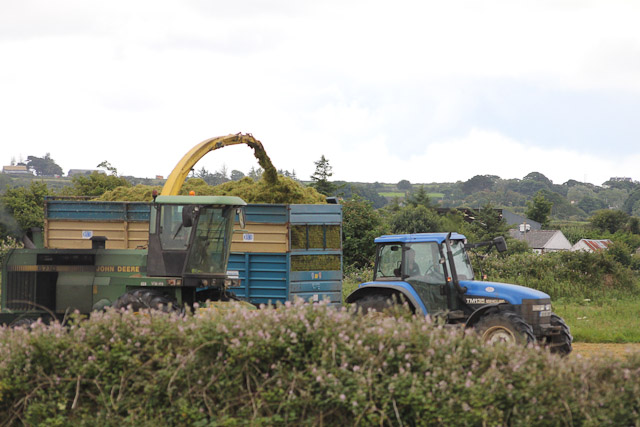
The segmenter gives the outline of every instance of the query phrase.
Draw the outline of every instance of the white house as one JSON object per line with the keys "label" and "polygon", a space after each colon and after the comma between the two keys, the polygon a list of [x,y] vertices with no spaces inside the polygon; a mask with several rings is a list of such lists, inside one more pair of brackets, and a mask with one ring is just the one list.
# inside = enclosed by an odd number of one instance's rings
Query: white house
{"label": "white house", "polygon": [[560,230],[532,230],[526,231],[526,228],[522,231],[513,229],[509,231],[512,238],[525,241],[536,253],[541,254],[551,252],[571,250],[572,245]]}

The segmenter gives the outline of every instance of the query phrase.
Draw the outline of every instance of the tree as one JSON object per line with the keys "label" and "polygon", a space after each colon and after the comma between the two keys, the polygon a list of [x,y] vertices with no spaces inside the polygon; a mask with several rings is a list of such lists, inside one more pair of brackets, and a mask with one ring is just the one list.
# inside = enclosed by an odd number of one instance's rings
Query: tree
{"label": "tree", "polygon": [[489,190],[492,190],[493,187],[498,178],[499,177],[488,175],[477,175],[463,183],[461,187],[463,192],[468,195],[477,192]]}
{"label": "tree", "polygon": [[412,187],[410,181],[406,180],[402,180],[398,182],[396,186],[399,190],[410,190]]}
{"label": "tree", "polygon": [[602,231],[607,231],[612,234],[619,230],[623,230],[625,227],[629,219],[629,215],[622,211],[618,210],[603,209],[603,210],[596,210],[590,220],[592,226]]}
{"label": "tree", "polygon": [[375,248],[374,239],[380,235],[385,234],[385,227],[381,217],[377,211],[372,207],[371,203],[356,195],[354,197],[343,202],[342,206],[343,218],[343,255],[345,265],[350,265],[359,268],[365,267],[372,264],[375,253]]}
{"label": "tree", "polygon": [[27,159],[26,165],[29,170],[33,170],[38,176],[47,176],[62,175],[63,173],[62,168],[50,157],[50,153],[46,153],[44,157],[40,158],[35,156],[28,156]]}
{"label": "tree", "polygon": [[132,185],[124,178],[97,172],[94,172],[89,175],[75,175],[72,179],[72,186],[64,189],[62,194],[73,196],[78,196],[99,197],[107,191],[113,190],[118,187],[129,187]]}
{"label": "tree", "polygon": [[487,241],[499,236],[506,236],[509,227],[506,222],[495,208],[488,202],[484,207],[477,212],[476,217],[471,226],[471,227],[479,241]]}
{"label": "tree", "polygon": [[424,186],[420,186],[416,191],[410,193],[405,200],[406,204],[415,207],[419,206],[423,206],[426,208],[431,209],[432,205],[429,197],[427,192],[425,191]]}
{"label": "tree", "polygon": [[245,177],[245,175],[243,172],[236,170],[232,170],[231,173],[230,177],[232,181],[238,181]]}
{"label": "tree", "polygon": [[436,212],[422,205],[412,206],[410,205],[393,214],[390,220],[390,224],[391,232],[395,234],[416,233],[440,232],[442,227],[442,219]]}
{"label": "tree", "polygon": [[104,161],[97,165],[97,167],[102,168],[104,168],[111,173],[112,176],[118,176],[117,169],[111,165],[107,160]]}
{"label": "tree", "polygon": [[311,178],[313,182],[311,185],[313,187],[319,192],[324,195],[329,196],[333,194],[336,189],[336,185],[328,180],[332,175],[332,168],[327,159],[322,154],[321,159],[313,163],[317,166]]}
{"label": "tree", "polygon": [[0,214],[2,221],[0,221],[0,237],[4,238],[8,235],[12,235],[18,237],[25,231],[32,227],[43,227],[44,223],[44,197],[51,194],[45,182],[32,181],[29,187],[16,187],[7,189],[5,193],[0,197],[0,202],[3,208]]}
{"label": "tree", "polygon": [[542,224],[543,227],[547,226],[550,220],[551,209],[553,205],[553,203],[547,200],[540,190],[534,197],[532,202],[527,202],[528,208],[526,212],[526,216],[531,219]]}

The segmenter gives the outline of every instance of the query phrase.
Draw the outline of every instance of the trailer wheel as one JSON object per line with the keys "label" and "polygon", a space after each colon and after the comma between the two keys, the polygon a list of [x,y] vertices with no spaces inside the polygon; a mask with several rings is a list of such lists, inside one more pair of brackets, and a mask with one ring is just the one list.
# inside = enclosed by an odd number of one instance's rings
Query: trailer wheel
{"label": "trailer wheel", "polygon": [[565,323],[563,319],[552,312],[550,322],[552,326],[560,326],[561,328],[560,334],[552,337],[548,343],[549,349],[552,353],[558,354],[564,356],[568,355],[572,350],[572,344],[573,338],[570,332],[569,326]]}
{"label": "trailer wheel", "polygon": [[523,344],[527,344],[535,342],[532,327],[523,320],[522,317],[513,312],[504,311],[500,312],[493,312],[486,315],[479,320],[474,326],[477,332],[481,335],[483,342],[490,344],[501,342],[505,342]]}
{"label": "trailer wheel", "polygon": [[151,309],[166,312],[176,312],[180,309],[175,298],[169,296],[157,290],[137,289],[136,290],[130,291],[120,296],[112,305],[115,309],[130,309],[133,311],[139,311],[142,309]]}

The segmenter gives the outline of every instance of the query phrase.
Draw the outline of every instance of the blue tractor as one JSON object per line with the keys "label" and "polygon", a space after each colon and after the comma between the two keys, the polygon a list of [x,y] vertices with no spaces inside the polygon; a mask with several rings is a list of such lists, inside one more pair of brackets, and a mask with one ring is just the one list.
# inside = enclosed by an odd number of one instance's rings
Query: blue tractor
{"label": "blue tractor", "polygon": [[377,247],[373,281],[362,284],[346,298],[346,302],[355,304],[361,311],[383,311],[392,304],[406,302],[414,313],[443,318],[446,324],[475,329],[485,342],[515,342],[525,344],[536,342],[549,347],[552,352],[566,355],[572,351],[572,338],[569,328],[561,318],[552,312],[550,295],[540,291],[518,285],[474,280],[474,272],[466,250],[483,246],[494,247],[501,252],[506,250],[506,243],[503,237],[498,237],[492,241],[468,244],[464,235],[453,233],[421,233],[382,236],[375,239]]}

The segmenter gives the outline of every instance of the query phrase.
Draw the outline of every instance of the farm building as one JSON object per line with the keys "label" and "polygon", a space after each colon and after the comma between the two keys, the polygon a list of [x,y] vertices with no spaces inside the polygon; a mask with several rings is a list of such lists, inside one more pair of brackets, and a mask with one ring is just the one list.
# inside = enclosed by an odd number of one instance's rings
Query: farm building
{"label": "farm building", "polygon": [[572,246],[571,251],[578,251],[580,250],[590,252],[594,252],[608,249],[608,248],[612,243],[612,241],[608,239],[603,239],[599,240],[593,239],[582,239]]}
{"label": "farm building", "polygon": [[540,254],[559,251],[566,251],[572,248],[571,244],[561,231],[557,230],[536,230],[522,231],[513,229],[509,230],[511,237],[520,240],[526,241],[529,246],[537,253]]}

